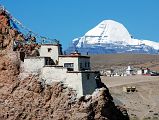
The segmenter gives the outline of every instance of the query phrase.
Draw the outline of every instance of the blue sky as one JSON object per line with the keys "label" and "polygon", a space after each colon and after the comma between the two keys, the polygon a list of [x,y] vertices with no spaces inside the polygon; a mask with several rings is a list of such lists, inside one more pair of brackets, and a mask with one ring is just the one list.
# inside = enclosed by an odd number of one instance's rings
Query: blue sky
{"label": "blue sky", "polygon": [[117,21],[123,24],[134,37],[140,39],[147,39],[159,42],[159,0],[24,0],[0,0],[0,3],[6,7],[11,13],[15,17],[25,25],[33,31],[47,37],[59,39],[65,49],[70,45],[72,40],[77,37],[83,36],[87,31],[95,26],[103,20],[110,19]]}

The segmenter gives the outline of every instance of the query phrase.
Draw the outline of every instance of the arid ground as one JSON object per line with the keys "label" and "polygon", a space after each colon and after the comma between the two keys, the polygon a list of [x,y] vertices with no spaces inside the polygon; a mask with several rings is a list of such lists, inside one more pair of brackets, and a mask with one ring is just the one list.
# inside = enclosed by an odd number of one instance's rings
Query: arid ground
{"label": "arid ground", "polygon": [[[101,76],[102,80],[109,89],[111,94],[113,96],[115,104],[123,105],[128,111],[129,117],[130,115],[131,120],[159,120],[159,76],[148,76],[139,75],[135,76],[115,77],[111,77]],[[114,67],[121,67],[129,65],[141,67],[148,67],[152,70],[159,71],[159,55],[147,55],[141,54],[143,55],[135,54],[136,55],[130,54],[115,54],[113,55],[98,55],[92,56],[92,57],[91,61],[94,62],[92,66],[94,70],[100,70],[109,68],[113,66]],[[126,93],[123,91],[123,87],[133,87],[131,86],[136,87],[136,92],[130,93]]]}
{"label": "arid ground", "polygon": [[[122,105],[127,109],[131,119],[133,119],[131,118],[143,120],[144,118],[147,119],[154,119],[159,120],[159,88],[158,90],[159,84],[159,75],[158,77],[154,76],[135,76],[117,77],[107,77],[101,76],[102,80],[108,87],[112,96],[113,96],[115,104]],[[123,87],[132,87],[132,86],[136,87],[136,92],[127,93],[123,91]]]}
{"label": "arid ground", "polygon": [[93,55],[91,56],[92,68],[96,70],[100,70],[103,69],[108,68],[108,69],[112,67],[121,67],[130,65],[136,67],[147,67],[154,71],[159,71],[159,55],[155,55],[141,54],[108,54],[106,55]]}

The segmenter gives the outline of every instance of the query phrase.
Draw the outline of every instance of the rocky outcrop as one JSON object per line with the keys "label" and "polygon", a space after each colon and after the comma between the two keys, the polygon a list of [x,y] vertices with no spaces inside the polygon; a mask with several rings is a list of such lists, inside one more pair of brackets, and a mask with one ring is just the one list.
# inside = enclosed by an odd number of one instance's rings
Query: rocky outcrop
{"label": "rocky outcrop", "polygon": [[[3,50],[9,50],[9,48],[12,52],[12,50],[16,51],[20,51],[22,53],[26,56],[39,56],[38,50],[40,46],[39,45],[35,43],[36,39],[35,37],[28,34],[29,35],[25,35],[18,30],[13,27],[10,25],[10,21],[13,21],[9,18],[12,17],[4,10],[0,10],[0,49]],[[28,43],[30,44],[25,44]]]}
{"label": "rocky outcrop", "polygon": [[84,96],[78,99],[76,97],[76,93],[69,88],[65,87],[62,83],[55,83],[50,86],[51,85],[44,85],[36,79],[39,77],[35,76],[30,76],[30,77],[22,81],[15,81],[7,87],[5,86],[1,86],[0,95],[0,118],[1,120],[12,119],[40,119],[38,120],[44,119],[48,120],[49,119],[62,120],[60,119],[71,120],[106,120],[104,119],[113,120],[128,120],[128,116],[126,110],[122,108],[116,107],[112,101],[112,98],[109,93],[108,89],[104,88],[99,89],[97,90],[91,95]]}
{"label": "rocky outcrop", "polygon": [[[121,107],[117,107],[113,102],[113,99],[110,94],[108,89],[105,87],[98,89],[91,95],[83,96],[80,98],[76,98],[76,92],[61,83],[54,83],[51,85],[46,85],[39,81],[39,76],[30,76],[23,80],[18,80],[20,61],[20,55],[19,50],[13,51],[13,43],[15,39],[19,36],[23,38],[21,34],[17,31],[11,28],[9,23],[8,18],[5,13],[1,12],[0,15],[1,20],[0,29],[1,31],[0,36],[4,36],[0,40],[1,41],[0,60],[0,119],[3,120],[19,119],[36,120],[34,119],[41,120],[46,120],[50,119],[57,120],[129,120],[128,115],[125,109]],[[2,29],[6,28],[5,29],[2,34]],[[103,84],[99,84],[99,86],[103,86]]]}

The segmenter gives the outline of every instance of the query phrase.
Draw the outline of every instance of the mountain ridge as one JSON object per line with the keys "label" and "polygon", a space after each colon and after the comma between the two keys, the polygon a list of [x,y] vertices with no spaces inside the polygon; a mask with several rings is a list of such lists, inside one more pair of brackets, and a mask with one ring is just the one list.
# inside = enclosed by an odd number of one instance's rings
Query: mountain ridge
{"label": "mountain ridge", "polygon": [[[144,40],[134,39],[132,36],[124,26],[124,25],[120,23],[113,20],[104,20],[96,26],[87,32],[86,32],[84,36],[72,40],[72,46],[67,49],[67,52],[69,52],[74,49],[75,51],[75,49],[85,54],[88,52],[91,54],[95,54],[112,53],[143,53],[158,54],[159,47],[159,43],[157,42],[152,41],[148,40]],[[102,51],[97,50],[99,49],[102,49]],[[110,52],[113,51],[115,52]]]}

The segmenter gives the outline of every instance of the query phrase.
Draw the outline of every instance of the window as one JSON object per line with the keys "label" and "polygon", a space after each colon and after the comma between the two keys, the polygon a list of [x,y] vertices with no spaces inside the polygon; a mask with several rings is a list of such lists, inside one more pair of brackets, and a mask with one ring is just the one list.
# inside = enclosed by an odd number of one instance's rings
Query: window
{"label": "window", "polygon": [[69,68],[73,68],[74,67],[74,63],[64,63],[64,67]]}
{"label": "window", "polygon": [[64,67],[67,68],[67,71],[74,71],[74,67],[73,69],[74,65],[74,63],[64,63]]}
{"label": "window", "polygon": [[73,71],[75,69],[71,68],[67,68],[67,71]]}
{"label": "window", "polygon": [[50,65],[50,62],[48,58],[45,58],[45,65]]}
{"label": "window", "polygon": [[48,48],[48,52],[51,52],[52,49],[50,48]]}
{"label": "window", "polygon": [[87,66],[87,62],[85,62],[85,69]]}
{"label": "window", "polygon": [[90,74],[87,74],[87,80],[91,79],[90,78]]}
{"label": "window", "polygon": [[90,62],[88,62],[88,67],[90,67]]}

